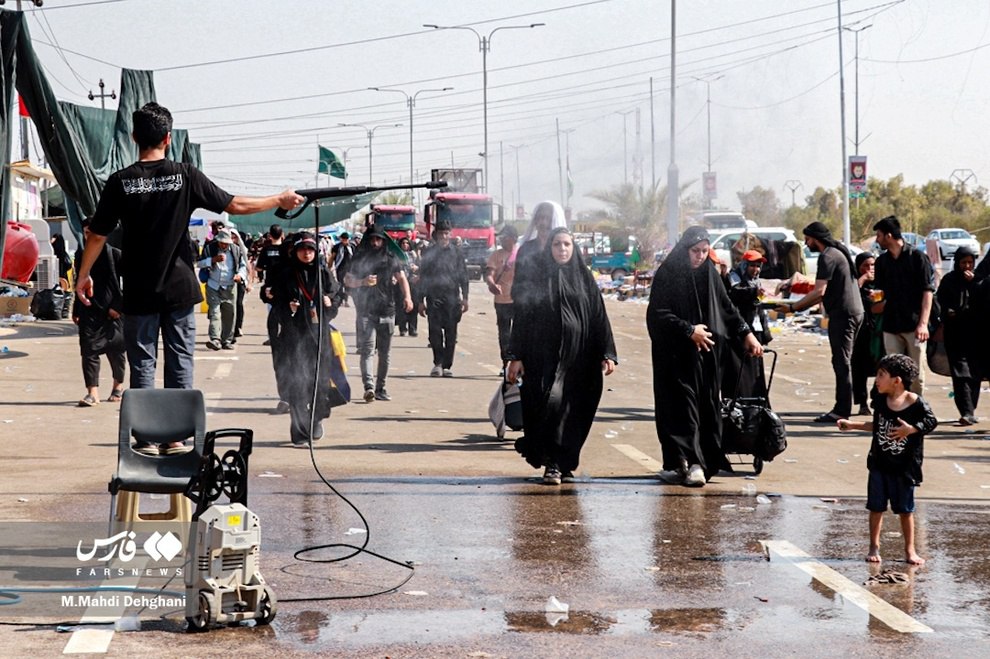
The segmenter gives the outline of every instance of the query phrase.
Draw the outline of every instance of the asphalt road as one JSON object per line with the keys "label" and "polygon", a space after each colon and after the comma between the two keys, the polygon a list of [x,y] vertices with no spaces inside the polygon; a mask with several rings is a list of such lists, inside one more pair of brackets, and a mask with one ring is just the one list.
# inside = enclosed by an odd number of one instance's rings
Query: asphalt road
{"label": "asphalt road", "polygon": [[[832,385],[826,342],[821,334],[783,326],[773,344],[781,356],[771,400],[788,424],[789,448],[756,478],[742,456],[735,474],[721,474],[700,491],[657,483],[659,448],[654,428],[649,345],[640,301],[607,301],[621,362],[607,387],[574,484],[546,487],[511,447],[515,432],[500,442],[486,416],[499,369],[494,313],[484,288],[473,284],[471,309],[462,321],[453,379],[432,379],[423,320],[420,337],[394,337],[390,402],[354,403],[335,410],[311,456],[322,472],[368,519],[369,549],[416,569],[398,591],[367,599],[282,603],[271,627],[222,629],[186,636],[181,612],[145,612],[141,632],[54,632],[57,622],[78,622],[79,613],[57,605],[0,628],[5,654],[48,656],[80,648],[124,657],[150,651],[163,656],[271,655],[394,656],[521,656],[525,655],[638,656],[669,651],[685,657],[712,653],[822,656],[840,654],[966,656],[977,654],[987,639],[990,577],[978,549],[985,534],[990,481],[986,425],[958,428],[946,378],[931,376],[927,396],[943,424],[926,442],[925,483],[918,491],[919,550],[929,563],[917,571],[901,563],[897,521],[890,517],[883,541],[884,566],[909,574],[909,584],[862,587],[875,571],[866,565],[865,460],[870,438],[809,423],[830,406]],[[196,384],[207,395],[208,428],[249,427],[256,431],[250,478],[250,506],[263,520],[262,571],[280,599],[310,596],[350,597],[396,587],[410,570],[367,554],[329,565],[299,564],[291,554],[306,545],[361,540],[363,521],[316,477],[309,451],[289,446],[288,417],[271,413],[277,403],[260,302],[250,295],[245,333],[234,354],[197,350]],[[116,460],[117,407],[105,402],[95,408],[75,408],[83,390],[74,327],[67,321],[0,326],[0,470],[0,520],[28,533],[67,522],[106,523],[109,501],[106,486]],[[40,559],[0,542],[0,585]],[[337,323],[353,346],[353,309],[343,309]],[[550,595],[570,605],[567,617],[545,613]],[[352,384],[359,391],[356,354],[347,356]],[[0,619],[12,621],[11,608],[0,606]],[[110,394],[107,367],[101,396]]]}

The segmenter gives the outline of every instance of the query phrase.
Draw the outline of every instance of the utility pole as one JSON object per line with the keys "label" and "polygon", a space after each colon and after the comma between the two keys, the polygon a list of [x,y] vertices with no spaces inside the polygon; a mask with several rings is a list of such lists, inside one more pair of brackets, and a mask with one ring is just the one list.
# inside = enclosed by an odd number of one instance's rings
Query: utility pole
{"label": "utility pole", "polygon": [[99,97],[101,104],[101,109],[105,110],[105,99],[110,98],[114,101],[117,97],[115,91],[113,90],[108,94],[104,93],[105,85],[104,80],[100,77],[98,85],[100,92],[99,94],[95,94],[90,90],[88,94],[88,99],[92,101]]}
{"label": "utility pole", "polygon": [[627,125],[626,116],[637,111],[635,110],[629,110],[624,112],[615,112],[623,118],[623,169],[624,171],[623,184],[628,186],[628,158],[627,135]]}
{"label": "utility pole", "polygon": [[653,78],[652,75],[649,79],[650,87],[650,104],[651,136],[651,167],[652,189],[655,190],[657,185],[656,168],[656,147],[655,124]]}
{"label": "utility pole", "polygon": [[558,157],[559,190],[560,195],[559,198],[562,202],[564,199],[564,191],[563,174],[560,143],[560,133],[559,118],[555,119],[556,127],[556,138]]}
{"label": "utility pole", "polygon": [[956,168],[950,175],[950,179],[956,181],[959,185],[962,192],[965,193],[967,182],[971,180],[975,182],[977,178],[973,170],[964,168]]}
{"label": "utility pole", "polygon": [[[519,158],[519,150],[527,145],[517,145],[519,146],[509,145],[509,147],[515,151],[516,181],[516,205],[522,205],[521,186],[521,180]],[[515,209],[513,209],[513,217],[515,217]]]}
{"label": "utility pole", "polygon": [[679,185],[679,173],[676,161],[675,141],[676,137],[675,128],[676,86],[676,0],[671,0],[671,59],[670,104],[670,163],[668,169],[667,200],[667,219],[668,247],[674,246],[679,234],[679,201],[678,197]]}
{"label": "utility pole", "polygon": [[[503,143],[501,140],[499,143],[500,165],[500,203],[504,210],[504,154]],[[503,213],[503,219],[504,217],[504,211]]]}
{"label": "utility pole", "polygon": [[572,178],[570,169],[569,154],[569,135],[577,130],[573,128],[564,130],[565,138],[565,157],[567,181],[566,194],[566,202],[564,205],[565,208],[570,208],[570,202],[572,194]]}
{"label": "utility pole", "polygon": [[837,0],[837,10],[840,70],[840,110],[841,132],[841,145],[843,193],[842,205],[843,213],[843,242],[848,245],[851,243],[851,229],[849,200],[850,196],[849,175],[849,169],[847,153],[846,134],[845,89],[843,47],[842,15],[841,0]]}

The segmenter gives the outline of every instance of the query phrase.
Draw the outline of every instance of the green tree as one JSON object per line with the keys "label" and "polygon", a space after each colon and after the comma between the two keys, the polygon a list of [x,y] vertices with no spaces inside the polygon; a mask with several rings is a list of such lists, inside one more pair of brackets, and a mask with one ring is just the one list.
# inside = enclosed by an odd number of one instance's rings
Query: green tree
{"label": "green tree", "polygon": [[[608,219],[616,228],[627,232],[620,238],[624,242],[627,235],[635,235],[640,245],[641,254],[650,254],[667,244],[666,216],[667,194],[667,187],[658,181],[656,186],[640,188],[631,184],[621,184],[609,189],[593,191],[587,195],[608,205]],[[697,181],[692,180],[685,183],[680,187],[679,194],[683,195],[684,191]]]}
{"label": "green tree", "polygon": [[741,205],[743,214],[750,219],[763,226],[774,226],[779,224],[782,216],[780,203],[774,189],[757,186],[749,191],[736,192]]}

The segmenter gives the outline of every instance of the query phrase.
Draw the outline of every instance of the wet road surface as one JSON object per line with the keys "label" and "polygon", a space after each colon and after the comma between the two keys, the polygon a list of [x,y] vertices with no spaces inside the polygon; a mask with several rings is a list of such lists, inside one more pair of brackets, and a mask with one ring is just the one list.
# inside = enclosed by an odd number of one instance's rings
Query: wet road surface
{"label": "wet road surface", "polygon": [[[245,335],[234,354],[219,355],[197,348],[196,384],[207,395],[208,427],[251,427],[257,435],[251,465],[249,507],[262,518],[262,573],[281,600],[303,597],[352,597],[395,588],[415,570],[398,591],[372,598],[282,603],[271,627],[217,628],[204,635],[186,635],[182,614],[150,613],[139,632],[105,634],[87,647],[78,633],[55,633],[56,622],[77,622],[54,614],[39,625],[0,625],[0,646],[8,656],[53,656],[73,647],[115,656],[291,656],[548,656],[755,655],[982,656],[990,624],[990,576],[985,553],[990,475],[985,426],[957,428],[945,378],[931,378],[929,399],[944,424],[926,441],[925,484],[918,492],[918,549],[929,563],[915,570],[902,563],[898,521],[889,515],[883,539],[884,566],[909,574],[908,585],[862,586],[877,571],[866,564],[865,457],[870,438],[808,423],[830,403],[831,384],[824,336],[784,331],[774,342],[782,357],[772,401],[788,424],[790,447],[756,479],[745,463],[699,491],[659,484],[652,476],[659,464],[642,304],[608,302],[622,363],[610,379],[579,469],[580,483],[543,487],[507,442],[497,440],[484,412],[498,379],[493,313],[480,301],[462,321],[454,379],[431,379],[425,337],[394,339],[390,403],[354,403],[334,411],[326,439],[316,444],[316,460],[329,479],[368,517],[371,550],[400,564],[363,554],[335,564],[300,563],[291,557],[299,548],[326,543],[362,543],[361,519],[316,479],[307,452],[287,447],[287,416],[272,415],[274,388],[258,305],[250,300]],[[109,498],[105,489],[116,455],[117,407],[74,408],[80,394],[74,327],[55,321],[2,337],[12,354],[1,365],[0,513],[3,520],[105,521]],[[338,323],[352,345],[353,310],[344,309]],[[551,595],[570,607],[565,617],[544,610]],[[348,355],[352,385],[358,386],[356,355]],[[346,553],[336,548],[315,554],[329,559]],[[773,495],[766,504],[743,489]],[[885,610],[869,598],[870,593],[893,606]]]}

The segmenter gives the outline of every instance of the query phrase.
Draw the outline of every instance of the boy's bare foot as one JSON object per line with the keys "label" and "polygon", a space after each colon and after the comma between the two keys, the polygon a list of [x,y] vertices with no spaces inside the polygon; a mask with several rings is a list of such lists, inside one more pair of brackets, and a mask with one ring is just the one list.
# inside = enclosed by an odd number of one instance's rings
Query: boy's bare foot
{"label": "boy's bare foot", "polygon": [[881,563],[881,558],[879,550],[879,547],[871,547],[869,552],[866,558],[866,561],[872,563]]}
{"label": "boy's bare foot", "polygon": [[921,557],[917,554],[912,552],[906,554],[906,558],[905,559],[908,564],[913,565],[919,566],[925,564],[925,559]]}

